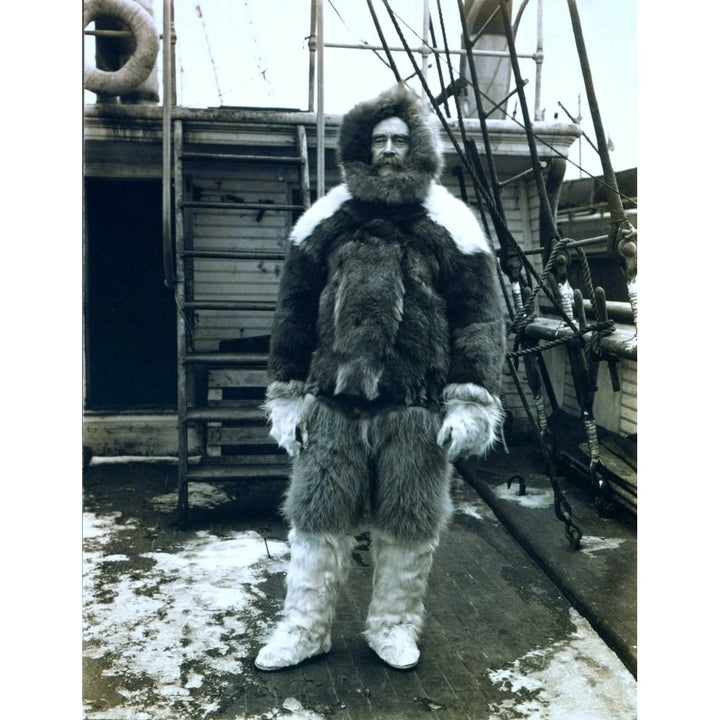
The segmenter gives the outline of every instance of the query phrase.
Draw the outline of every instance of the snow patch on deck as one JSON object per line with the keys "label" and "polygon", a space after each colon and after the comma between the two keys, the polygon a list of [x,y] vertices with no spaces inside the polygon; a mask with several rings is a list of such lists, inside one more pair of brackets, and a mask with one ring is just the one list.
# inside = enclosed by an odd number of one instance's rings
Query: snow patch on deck
{"label": "snow patch on deck", "polygon": [[[109,669],[103,675],[113,678],[120,705],[94,712],[89,706],[84,709],[86,719],[151,718],[144,709],[151,708],[153,720],[211,716],[218,694],[217,682],[227,675],[242,675],[250,653],[250,640],[268,632],[267,598],[258,585],[270,575],[283,571],[288,556],[288,543],[265,539],[254,531],[237,532],[221,537],[205,531],[198,532],[174,552],[144,552],[133,564],[109,549],[116,533],[127,532],[128,524],[118,524],[116,515],[100,516],[84,513],[83,594],[83,620],[84,658],[102,659]],[[138,561],[150,567],[136,568]],[[184,668],[192,662],[193,672]]]}
{"label": "snow patch on deck", "polygon": [[492,510],[485,504],[481,501],[475,502],[459,502],[455,501],[454,505],[456,513],[468,516],[481,521],[499,522]]}
{"label": "snow patch on deck", "polygon": [[326,720],[326,717],[304,707],[296,698],[291,697],[284,700],[282,705],[282,709],[275,708],[259,715],[250,715],[244,720],[277,720],[277,718],[282,718],[282,720]]}
{"label": "snow patch on deck", "polygon": [[455,473],[452,478],[451,491],[455,514],[465,515],[481,521],[491,521],[498,522],[497,518],[494,513],[484,500],[478,495],[477,491],[470,486],[459,474]]}
{"label": "snow patch on deck", "polygon": [[580,551],[594,558],[596,553],[605,551],[618,549],[627,540],[619,538],[603,537],[584,535],[582,536]]}
{"label": "snow patch on deck", "polygon": [[97,544],[101,545],[110,541],[111,537],[111,533],[116,524],[116,520],[121,516],[121,512],[116,512],[99,518],[90,513],[83,513],[83,538],[86,540],[92,540]]}
{"label": "snow patch on deck", "polygon": [[552,488],[542,489],[533,488],[528,486],[524,495],[518,495],[518,486],[514,484],[508,488],[506,482],[493,487],[494,494],[500,499],[513,502],[523,507],[534,509],[542,509],[553,506],[554,498]]}
{"label": "snow patch on deck", "polygon": [[603,643],[584,618],[571,608],[570,613],[576,630],[565,639],[529,652],[508,666],[490,671],[489,676],[492,682],[510,695],[500,703],[490,703],[488,720],[603,720],[632,719],[637,716],[636,681],[614,653]]}
{"label": "snow patch on deck", "polygon": [[483,506],[479,503],[455,503],[455,513],[462,514],[483,521],[492,520],[496,519],[487,506]]}

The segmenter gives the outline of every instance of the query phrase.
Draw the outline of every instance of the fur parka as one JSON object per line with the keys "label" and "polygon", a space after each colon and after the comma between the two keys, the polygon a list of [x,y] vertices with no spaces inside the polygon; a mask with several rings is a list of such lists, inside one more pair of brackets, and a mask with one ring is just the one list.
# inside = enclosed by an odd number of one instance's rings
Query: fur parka
{"label": "fur parka", "polygon": [[[342,121],[339,138],[339,159],[344,182],[330,191],[303,214],[294,227],[281,279],[278,305],[272,330],[269,363],[270,380],[308,393],[364,409],[417,405],[434,411],[450,400],[466,401],[486,396],[497,399],[500,393],[505,333],[495,261],[487,240],[471,210],[437,182],[443,167],[438,135],[415,96],[399,86],[353,108]],[[403,170],[390,176],[380,176],[370,161],[371,131],[378,122],[397,115],[409,126],[409,144]]]}

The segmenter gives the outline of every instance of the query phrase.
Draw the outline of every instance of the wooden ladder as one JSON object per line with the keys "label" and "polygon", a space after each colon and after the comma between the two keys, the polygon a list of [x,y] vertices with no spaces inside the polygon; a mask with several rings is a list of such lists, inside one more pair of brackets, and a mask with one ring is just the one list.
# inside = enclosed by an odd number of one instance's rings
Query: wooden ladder
{"label": "wooden ladder", "polygon": [[267,357],[270,325],[276,302],[278,277],[285,252],[285,243],[292,220],[310,205],[309,172],[306,134],[304,125],[287,126],[263,136],[263,128],[240,129],[228,140],[192,124],[191,120],[174,120],[175,251],[178,371],[178,511],[181,527],[189,521],[189,483],[252,479],[287,479],[289,460],[268,436],[267,422],[261,407],[267,382]]}

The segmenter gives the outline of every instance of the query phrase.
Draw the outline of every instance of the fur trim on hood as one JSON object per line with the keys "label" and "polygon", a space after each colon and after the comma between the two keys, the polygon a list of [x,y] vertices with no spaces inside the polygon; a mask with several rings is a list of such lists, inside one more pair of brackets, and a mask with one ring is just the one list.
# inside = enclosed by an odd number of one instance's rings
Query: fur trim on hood
{"label": "fur trim on hood", "polygon": [[[400,84],[380,94],[377,98],[359,103],[344,116],[339,132],[339,162],[343,177],[352,196],[361,201],[397,204],[425,201],[432,180],[438,180],[443,166],[438,129],[433,117],[423,109],[417,95]],[[382,177],[371,163],[371,140],[373,128],[380,122],[391,117],[400,117],[409,127],[409,144],[404,170]]]}

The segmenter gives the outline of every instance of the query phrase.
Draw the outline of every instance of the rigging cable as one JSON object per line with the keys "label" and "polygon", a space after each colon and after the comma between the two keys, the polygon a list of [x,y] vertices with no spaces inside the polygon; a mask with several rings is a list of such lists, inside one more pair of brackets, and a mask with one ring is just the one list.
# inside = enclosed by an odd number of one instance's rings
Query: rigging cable
{"label": "rigging cable", "polygon": [[473,181],[476,191],[482,194],[494,220],[501,223],[505,232],[505,236],[518,254],[527,272],[533,276],[569,327],[574,327],[573,323],[556,300],[552,292],[541,279],[533,265],[522,251],[510,232],[504,220],[499,214],[490,195],[481,184],[474,167],[459,144],[446,120],[439,111],[439,108],[432,95],[426,81],[400,28],[393,12],[389,5],[389,0],[382,0],[384,4],[405,51],[416,72],[424,90],[458,155]]}
{"label": "rigging cable", "polygon": [[371,0],[367,0],[367,4],[377,32],[382,45],[388,58],[388,62],[385,64],[392,68],[397,83],[401,83],[402,79],[393,59],[392,54],[387,44],[380,24],[376,14]]}
{"label": "rigging cable", "polygon": [[[342,23],[351,35],[355,36],[363,46],[368,46],[369,44],[359,33],[351,28],[340,13],[332,1],[333,0],[328,0],[330,5]],[[373,48],[372,51],[381,62],[387,67],[393,70],[398,81],[400,81],[397,71],[392,62],[392,58],[388,58],[390,62],[386,61],[379,53],[378,51]],[[372,18],[376,20],[372,6],[368,2]]]}
{"label": "rigging cable", "polygon": [[195,5],[196,13],[200,20],[205,38],[209,56],[217,90],[218,97],[221,105],[224,104],[216,67],[208,34],[202,10],[199,3]]}
{"label": "rigging cable", "polygon": [[255,64],[258,72],[254,77],[261,77],[266,84],[268,94],[271,98],[275,94],[272,84],[266,74],[269,68],[263,61],[258,45],[257,36],[253,28],[254,24],[252,14],[249,6],[247,0],[245,0],[244,5],[248,20],[247,25],[248,29],[252,36],[253,51]]}
{"label": "rigging cable", "polygon": [[[479,88],[472,87],[483,99],[491,103],[493,107],[488,110],[488,115],[496,110],[500,111],[505,117],[527,131],[527,127],[516,118],[514,113],[510,113],[502,107],[511,96],[519,92],[519,87],[515,89],[499,102],[497,104]],[[594,177],[592,173],[585,170],[580,164],[575,162],[533,132],[535,140],[560,158],[566,161],[581,173],[589,177]],[[637,204],[633,199],[625,195],[617,188],[605,183],[603,178],[595,178],[600,186],[630,203]],[[526,0],[519,10],[512,27],[512,35],[514,38],[517,33],[520,17],[527,4]],[[499,6],[471,41],[471,45],[475,44],[492,17],[500,10]],[[470,79],[464,78],[468,85],[473,85]],[[599,150],[590,141],[591,146],[600,154]],[[445,62],[450,66],[449,57]],[[575,120],[571,117],[572,121],[577,124]],[[529,81],[525,80],[523,86]],[[583,131],[583,135],[588,139]]]}

